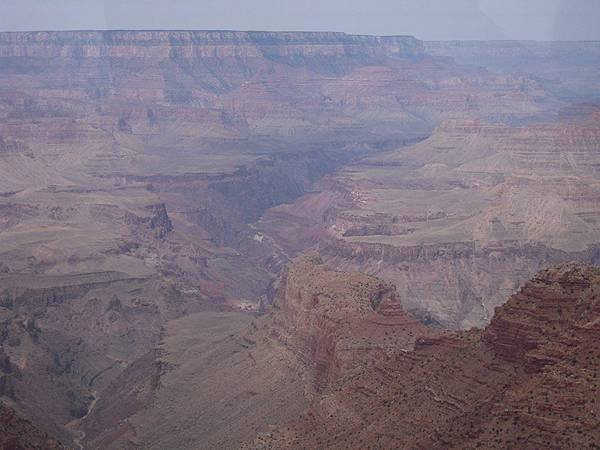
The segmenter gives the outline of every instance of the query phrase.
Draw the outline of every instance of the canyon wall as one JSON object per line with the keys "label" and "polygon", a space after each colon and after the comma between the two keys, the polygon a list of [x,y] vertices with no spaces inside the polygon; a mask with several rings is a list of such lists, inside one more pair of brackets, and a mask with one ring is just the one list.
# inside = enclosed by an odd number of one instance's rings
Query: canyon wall
{"label": "canyon wall", "polygon": [[[175,318],[205,310],[258,310],[287,258],[275,247],[258,246],[260,237],[248,226],[268,208],[301,196],[324,174],[332,172],[356,156],[425,138],[432,126],[387,96],[386,87],[400,79],[391,67],[395,64],[414,66],[423,58],[420,41],[409,37],[387,38],[351,36],[335,33],[139,32],[0,33],[0,288],[4,355],[11,370],[2,375],[2,397],[16,412],[69,446],[82,439],[77,424],[124,373],[146,370],[144,359],[159,341],[163,325]],[[371,71],[380,80],[370,87]]]}
{"label": "canyon wall", "polygon": [[163,59],[171,57],[175,52],[184,57],[206,57],[225,58],[229,57],[270,58],[290,58],[290,62],[299,57],[310,57],[369,56],[376,57],[399,56],[408,58],[424,56],[423,42],[411,36],[390,36],[386,37],[350,35],[339,32],[301,32],[221,31],[66,31],[62,32],[21,32],[3,33],[0,37],[1,57],[83,58],[126,57]]}
{"label": "canyon wall", "polygon": [[[595,170],[596,133],[586,120],[595,106],[572,105],[570,96],[560,94],[573,72],[565,62],[561,80],[461,64],[413,37],[379,37],[326,33],[200,32],[191,31],[0,33],[0,311],[6,372],[2,374],[2,399],[18,414],[71,447],[87,440],[104,445],[116,436],[132,437],[119,421],[131,410],[114,411],[101,399],[114,397],[132,373],[145,383],[131,409],[148,407],[146,394],[155,388],[153,356],[168,324],[191,315],[268,311],[274,296],[274,283],[293,255],[317,245],[329,264],[377,273],[398,284],[400,299],[424,321],[459,328],[489,321],[493,307],[522,280],[522,272],[552,261],[559,250],[569,257],[596,259],[593,244],[597,236]],[[307,337],[279,369],[280,381],[302,369],[305,359],[320,355],[320,381],[306,389],[326,389],[345,362],[344,356],[329,358],[333,338]],[[533,192],[536,206],[547,190],[554,198],[538,211],[543,227],[530,217],[506,219],[507,202],[518,206],[507,211],[517,217],[529,200],[516,194]],[[581,57],[572,87],[594,77],[594,48],[575,44]],[[404,263],[372,255],[429,254],[434,262],[404,270]],[[486,147],[497,138],[519,146],[503,166]],[[390,251],[381,241],[416,235],[424,217],[423,241]],[[483,236],[502,237],[501,251],[488,242],[473,258],[468,249]],[[530,167],[553,179],[535,189],[523,179]],[[452,273],[440,252],[453,252],[464,254],[462,269]],[[459,123],[475,124],[478,120],[495,130],[477,147],[478,133]],[[425,233],[445,224],[460,224],[452,240]],[[550,123],[565,116],[580,124],[557,132]],[[332,335],[328,323],[342,320],[334,313],[322,320],[321,335]],[[574,254],[564,248],[574,230],[581,235]],[[489,207],[483,216],[464,217],[465,207]],[[300,387],[283,381],[279,402]],[[450,153],[462,154],[464,168],[449,167]],[[383,311],[396,321],[397,305],[385,303]],[[97,415],[97,429],[86,428],[81,419]],[[523,228],[547,246],[522,238]],[[415,201],[406,211],[393,198]],[[509,266],[515,268],[506,278],[493,275]],[[548,153],[535,146],[556,142]],[[478,167],[466,165],[471,153]],[[479,292],[473,287],[484,283],[490,287]],[[450,285],[456,295],[442,297]],[[534,129],[514,129],[536,122]],[[276,361],[265,352],[265,363]],[[378,174],[375,167],[391,169]]]}
{"label": "canyon wall", "polygon": [[366,369],[359,375],[343,380],[316,400],[302,419],[262,434],[255,442],[253,448],[294,448],[298,446],[338,448],[488,448],[593,447],[600,437],[595,405],[598,394],[598,296],[600,273],[596,267],[565,264],[555,268],[541,272],[497,311],[492,323],[483,331],[448,333],[418,338],[412,352],[400,352]]}
{"label": "canyon wall", "polygon": [[504,73],[524,72],[533,76],[548,90],[559,97],[569,101],[597,102],[600,98],[600,74],[600,44],[596,41],[507,41],[429,41],[423,43],[423,49],[427,54],[450,58],[459,63],[484,67]]}
{"label": "canyon wall", "polygon": [[343,380],[351,379],[378,361],[384,360],[399,351],[411,351],[418,337],[430,334],[426,328],[403,311],[394,287],[380,280],[363,274],[334,271],[324,265],[317,254],[295,260],[276,288],[275,301],[263,315],[255,317],[234,312],[193,314],[172,322],[167,326],[159,352],[144,363],[162,368],[151,385],[139,367],[125,373],[95,406],[93,413],[84,419],[81,429],[85,431],[84,445],[94,448],[194,448],[203,447],[236,448],[252,446],[258,430],[300,419],[313,400]]}
{"label": "canyon wall", "polygon": [[556,263],[574,260],[599,264],[600,223],[598,174],[600,141],[597,106],[587,105],[579,109],[573,106],[560,122],[547,122],[516,127],[474,120],[448,120],[438,126],[430,138],[414,145],[369,156],[349,165],[321,183],[321,193],[310,194],[291,204],[273,208],[260,219],[257,229],[274,240],[290,255],[312,248],[318,248],[327,263],[344,270],[357,270],[381,277],[396,284],[406,309],[425,320],[451,328],[467,328],[489,324],[495,310],[518,286],[543,268]]}
{"label": "canyon wall", "polygon": [[[266,314],[253,317],[235,312],[190,315],[168,324],[159,352],[146,358],[144,363],[161,370],[147,371],[132,365],[83,421],[84,445],[105,448],[195,448],[206,446],[225,448],[389,448],[490,448],[589,447],[599,439],[595,404],[599,389],[598,364],[600,269],[568,262],[538,273],[502,306],[486,329],[454,332],[425,327],[403,310],[392,285],[368,275],[332,270],[315,254],[294,261],[277,287],[276,299]],[[152,380],[142,375],[152,373]]]}

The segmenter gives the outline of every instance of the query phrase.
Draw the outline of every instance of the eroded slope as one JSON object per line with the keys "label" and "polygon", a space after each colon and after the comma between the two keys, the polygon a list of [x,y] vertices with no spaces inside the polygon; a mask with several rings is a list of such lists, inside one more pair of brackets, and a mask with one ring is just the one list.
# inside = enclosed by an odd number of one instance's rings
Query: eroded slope
{"label": "eroded slope", "polygon": [[167,328],[156,361],[162,368],[146,403],[124,397],[125,392],[145,392],[149,384],[134,374],[119,380],[119,386],[126,386],[101,400],[83,424],[89,446],[107,448],[238,448],[243,444],[251,444],[257,433],[299,418],[308,408],[311,400],[343,379],[354,377],[377,362],[402,349],[411,350],[416,336],[428,333],[425,328],[403,312],[392,286],[364,274],[335,272],[327,269],[315,256],[295,262],[279,289],[274,309],[268,315],[256,318],[238,313],[206,313],[193,315],[171,322]]}
{"label": "eroded slope", "polygon": [[261,436],[254,445],[261,448],[373,448],[593,448],[600,439],[600,418],[597,411],[597,399],[600,392],[598,369],[600,354],[598,350],[599,328],[600,269],[593,267],[567,264],[541,272],[500,308],[486,330],[441,335],[417,340],[415,350],[381,361],[358,376],[331,389],[313,403],[309,413],[301,420]]}
{"label": "eroded slope", "polygon": [[430,138],[413,146],[371,156],[349,166],[321,184],[321,192],[312,193],[291,204],[272,208],[262,218],[257,228],[291,254],[317,245],[328,263],[343,270],[360,270],[396,283],[407,310],[451,328],[466,328],[485,325],[492,318],[494,307],[500,304],[523,282],[538,270],[560,261],[575,260],[597,263],[600,238],[600,186],[598,182],[600,139],[597,107],[573,107],[570,120],[518,127],[474,121],[449,121],[439,126]]}

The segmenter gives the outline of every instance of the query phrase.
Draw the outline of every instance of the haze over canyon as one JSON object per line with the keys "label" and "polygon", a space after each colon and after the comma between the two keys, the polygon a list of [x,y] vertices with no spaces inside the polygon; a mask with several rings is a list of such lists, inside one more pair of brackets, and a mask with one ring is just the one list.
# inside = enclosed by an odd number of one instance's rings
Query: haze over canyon
{"label": "haze over canyon", "polygon": [[424,41],[408,36],[363,36],[332,32],[141,31],[0,32],[0,448],[147,449],[260,448],[600,448],[600,184],[600,41]]}

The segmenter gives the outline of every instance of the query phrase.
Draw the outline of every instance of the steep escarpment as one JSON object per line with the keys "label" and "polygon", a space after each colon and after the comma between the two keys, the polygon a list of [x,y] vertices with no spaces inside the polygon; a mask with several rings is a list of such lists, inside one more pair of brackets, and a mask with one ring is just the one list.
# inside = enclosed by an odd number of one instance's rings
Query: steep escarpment
{"label": "steep escarpment", "polygon": [[361,154],[366,150],[349,148],[341,150],[331,150],[299,151],[294,154],[283,154],[261,159],[250,165],[241,167],[231,174],[217,175],[199,175],[132,177],[132,179],[151,183],[153,192],[158,193],[167,203],[172,210],[205,229],[216,244],[234,246],[239,245],[239,240],[248,238],[249,231],[247,225],[256,222],[267,209],[282,204],[292,202],[310,190],[316,181],[339,168],[356,156]]}
{"label": "steep escarpment", "polygon": [[[369,74],[355,78],[351,75],[370,65],[385,67],[393,60],[412,65],[422,56],[415,38],[359,38],[341,34],[168,32],[71,32],[63,33],[0,33],[0,292],[2,296],[2,341],[11,372],[2,374],[2,397],[13,401],[18,412],[68,445],[80,437],[65,426],[86,415],[125,370],[145,366],[144,358],[159,341],[161,329],[169,320],[206,309],[257,309],[284,258],[274,249],[254,251],[255,235],[247,226],[266,209],[303,194],[315,180],[357,155],[427,135],[431,125],[392,102],[385,127],[353,117],[355,111],[375,111],[384,97],[377,89],[360,96],[369,102],[358,106],[348,95],[347,85],[364,84]],[[332,93],[331,82],[342,92]]]}
{"label": "steep escarpment", "polygon": [[0,83],[9,88],[0,94],[1,134],[40,160],[86,173],[111,175],[186,172],[222,172],[263,154],[315,145],[340,148],[340,144],[399,142],[428,134],[433,124],[445,117],[459,115],[514,118],[546,113],[550,106],[534,80],[504,75],[499,76],[480,69],[469,69],[465,74],[453,64],[441,63],[421,51],[421,42],[409,37],[369,37],[329,33],[144,32],[5,33],[0,36],[2,67]]}
{"label": "steep escarpment", "polygon": [[583,356],[576,350],[580,345],[582,353],[591,349],[597,337],[597,317],[599,310],[598,284],[600,273],[597,269],[572,263],[567,263],[555,269],[544,270],[523,287],[508,303],[497,309],[493,321],[486,329],[484,341],[493,346],[496,353],[505,359],[522,364],[529,370],[538,371],[545,366],[562,360],[574,363],[582,356],[580,363],[592,368],[595,362],[592,354]]}
{"label": "steep escarpment", "polygon": [[196,314],[174,321],[168,325],[158,354],[145,362],[159,368],[152,382],[143,376],[143,370],[126,371],[97,404],[82,426],[89,446],[107,448],[196,448],[201,447],[238,448],[243,444],[251,444],[258,430],[265,431],[268,427],[299,419],[309,406],[310,401],[345,379],[350,379],[378,361],[386,359],[396,352],[411,350],[418,335],[427,335],[427,329],[402,311],[393,286],[363,274],[335,272],[329,269],[314,255],[294,262],[277,290],[276,300],[265,315],[258,317],[233,312]]}
{"label": "steep escarpment", "polygon": [[371,361],[384,358],[389,354],[402,349],[410,350],[417,335],[426,334],[426,329],[403,311],[394,287],[375,278],[357,273],[335,272],[325,268],[317,255],[297,262],[290,268],[275,304],[274,320],[277,327],[274,332],[285,344],[293,348],[314,366],[314,382],[317,389],[321,390],[337,381],[340,376],[348,376]]}
{"label": "steep escarpment", "polygon": [[433,320],[450,328],[466,328],[488,324],[494,310],[522,283],[537,271],[552,264],[572,260],[595,264],[599,262],[600,225],[598,172],[600,140],[597,109],[590,105],[574,105],[562,112],[565,118],[561,123],[547,122],[518,127],[467,120],[445,121],[428,139],[411,146],[370,156],[351,164],[320,184],[320,193],[308,194],[292,204],[272,208],[259,221],[256,229],[277,243],[290,255],[308,248],[319,248],[326,262],[342,270],[360,271],[379,276],[396,284],[406,309],[428,320]]}
{"label": "steep escarpment", "polygon": [[410,36],[395,36],[383,37],[350,35],[339,32],[313,32],[205,31],[67,31],[65,32],[25,32],[3,33],[0,37],[0,45],[2,49],[1,57],[66,57],[77,58],[111,56],[123,57],[132,56],[143,58],[153,58],[173,56],[174,49],[180,49],[183,56],[226,57],[230,56],[245,57],[287,57],[301,63],[300,57],[321,56],[344,56],[353,57],[357,55],[417,57],[423,55],[423,43]]}
{"label": "steep escarpment", "polygon": [[599,393],[598,374],[598,295],[600,272],[596,267],[566,264],[540,273],[497,311],[497,315],[485,330],[438,335],[417,340],[414,351],[395,355],[325,394],[313,404],[309,413],[301,420],[262,435],[255,443],[259,448],[293,448],[299,446],[341,448],[414,448],[488,448],[593,447],[600,439],[595,401]]}

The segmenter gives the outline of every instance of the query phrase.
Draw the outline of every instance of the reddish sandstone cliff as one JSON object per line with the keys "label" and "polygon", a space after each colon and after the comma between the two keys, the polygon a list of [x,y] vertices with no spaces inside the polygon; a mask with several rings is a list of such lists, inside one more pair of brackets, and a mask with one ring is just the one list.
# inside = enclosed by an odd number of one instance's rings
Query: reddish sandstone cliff
{"label": "reddish sandstone cliff", "polygon": [[291,266],[276,300],[274,322],[271,333],[302,356],[314,369],[314,383],[316,388],[321,390],[334,383],[342,376],[346,377],[353,373],[362,371],[365,366],[377,360],[384,360],[396,351],[412,349],[416,336],[427,334],[427,329],[403,311],[394,286],[372,277],[359,273],[336,272],[326,268],[317,256],[300,259]]}
{"label": "reddish sandstone cliff", "polygon": [[300,445],[312,448],[543,448],[592,448],[600,442],[600,417],[597,404],[600,393],[599,365],[600,361],[600,269],[572,264],[565,264],[554,269],[543,271],[499,309],[490,326],[482,332],[472,331],[419,339],[414,351],[398,354],[388,360],[381,360],[363,373],[326,392],[302,420],[259,438],[255,446],[265,448],[293,448]]}
{"label": "reddish sandstone cliff", "polygon": [[[160,352],[145,358],[145,363],[132,365],[102,395],[90,415],[85,418],[80,429],[85,431],[85,444],[94,448],[237,448],[243,443],[252,443],[258,429],[282,424],[301,417],[315,397],[364,372],[376,362],[386,361],[399,351],[412,349],[417,336],[427,334],[425,327],[403,312],[393,286],[365,274],[336,272],[329,269],[315,256],[294,261],[278,291],[273,310],[259,317],[234,313],[194,314],[168,324]],[[149,366],[155,368],[151,380],[147,377]]]}

